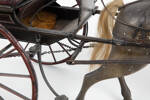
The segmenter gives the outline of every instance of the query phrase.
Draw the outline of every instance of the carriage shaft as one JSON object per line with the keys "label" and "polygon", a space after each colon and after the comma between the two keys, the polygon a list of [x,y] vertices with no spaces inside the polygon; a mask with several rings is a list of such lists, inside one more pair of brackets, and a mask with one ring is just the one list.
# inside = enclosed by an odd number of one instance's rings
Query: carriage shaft
{"label": "carriage shaft", "polygon": [[140,60],[138,59],[139,60],[135,59],[130,59],[126,60],[69,60],[68,59],[67,64],[73,65],[80,64],[150,64],[150,60],[148,59],[143,59],[145,60],[141,59]]}
{"label": "carriage shaft", "polygon": [[123,39],[125,40],[121,39],[123,40],[111,39],[106,39],[93,37],[89,37],[78,35],[70,35],[70,38],[81,40],[85,41],[86,42],[97,42],[101,43],[110,44],[118,46],[134,46],[141,47],[150,48],[150,44],[149,41],[139,41],[133,40],[127,39],[129,40],[125,39],[127,40]]}

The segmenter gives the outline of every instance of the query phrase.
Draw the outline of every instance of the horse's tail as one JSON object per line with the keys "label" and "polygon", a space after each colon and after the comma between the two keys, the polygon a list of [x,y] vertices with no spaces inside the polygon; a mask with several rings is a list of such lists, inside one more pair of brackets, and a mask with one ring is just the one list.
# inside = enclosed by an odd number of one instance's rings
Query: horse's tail
{"label": "horse's tail", "polygon": [[[117,11],[120,6],[123,6],[123,0],[114,0],[106,6],[108,7],[106,8],[104,8],[101,13],[101,16],[99,17],[98,28],[98,35],[100,38],[111,39],[112,39],[112,32],[114,24],[114,20],[113,17],[115,17]],[[91,59],[92,60],[101,60],[108,59],[108,57],[109,57],[112,46],[107,44],[100,43],[96,43],[98,44],[93,48]],[[100,65],[96,66],[98,65],[91,64],[93,65],[90,65],[90,70],[92,70],[98,67],[100,67]]]}

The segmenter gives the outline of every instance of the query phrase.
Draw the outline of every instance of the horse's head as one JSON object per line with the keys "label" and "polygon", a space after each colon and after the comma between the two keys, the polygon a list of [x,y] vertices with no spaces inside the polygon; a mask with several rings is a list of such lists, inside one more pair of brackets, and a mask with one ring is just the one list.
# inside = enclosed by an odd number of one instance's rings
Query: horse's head
{"label": "horse's head", "polygon": [[[121,8],[117,17],[116,20],[113,30],[113,38],[115,39],[129,41],[135,41],[141,43],[150,43],[150,9],[149,11],[150,5],[150,1],[148,0],[142,0],[134,2],[133,2],[122,7]],[[146,58],[150,56],[149,48],[134,47],[128,46],[114,46],[114,49],[116,49],[112,52],[116,52],[120,57],[119,59],[123,58],[124,57],[128,59],[133,58],[139,59],[144,58]],[[120,52],[121,51],[123,52]]]}
{"label": "horse's head", "polygon": [[118,14],[115,26],[113,32],[113,37],[117,39],[133,39],[139,41],[145,41],[150,40],[150,20],[149,22],[150,14],[149,8],[150,6],[150,1],[148,0],[139,0],[141,1],[129,4],[121,9],[119,14]]}

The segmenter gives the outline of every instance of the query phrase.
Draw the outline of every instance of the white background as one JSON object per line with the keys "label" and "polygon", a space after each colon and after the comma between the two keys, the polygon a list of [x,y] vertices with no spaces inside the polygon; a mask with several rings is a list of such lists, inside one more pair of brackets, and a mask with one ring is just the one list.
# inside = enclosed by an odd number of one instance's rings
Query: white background
{"label": "white background", "polygon": [[[72,66],[64,64],[58,64],[60,65],[43,66],[47,77],[49,81],[59,94],[64,94],[69,97],[69,100],[75,100],[78,94],[81,87],[84,75],[89,72],[88,65],[78,65]],[[86,95],[85,100],[123,100],[122,96],[121,95],[120,86],[118,81],[117,78],[113,78],[115,79],[111,79],[100,82],[91,87],[88,91]],[[150,90],[150,82],[149,75],[150,69],[148,65],[147,67],[136,73],[128,76],[126,78],[127,83],[130,89],[131,89],[132,95],[133,100],[150,100],[150,94],[149,96]],[[16,73],[27,73],[27,72],[23,63],[21,59],[19,58],[12,58],[8,59],[1,59],[0,62],[0,72],[10,72],[12,71]],[[0,82],[15,89],[28,96],[30,96],[30,89],[31,89],[30,85],[30,81],[24,79],[6,78],[0,77]],[[54,95],[50,92],[45,83],[44,83],[39,70],[38,64],[37,64],[33,62],[34,68],[35,68],[38,79],[39,91],[39,95],[38,100],[54,100]],[[99,16],[97,15],[89,19],[89,34],[90,36],[94,36],[96,34],[97,22]],[[14,96],[2,89],[0,89],[0,96],[4,97],[5,100],[21,100],[21,99]],[[78,58],[83,59],[89,59],[90,57],[91,49],[84,49]],[[72,5],[76,3],[72,0],[58,0],[61,4],[66,5]],[[99,0],[96,4],[101,10],[103,7]],[[134,0],[123,0],[126,2],[125,3],[133,1]],[[106,2],[109,0],[103,0]],[[4,44],[6,42],[4,42],[0,44]]]}

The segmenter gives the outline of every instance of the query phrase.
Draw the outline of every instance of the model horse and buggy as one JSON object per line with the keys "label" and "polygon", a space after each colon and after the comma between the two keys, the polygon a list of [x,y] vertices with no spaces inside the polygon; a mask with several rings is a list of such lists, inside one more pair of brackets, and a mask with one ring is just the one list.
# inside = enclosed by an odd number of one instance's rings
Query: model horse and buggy
{"label": "model horse and buggy", "polygon": [[[31,60],[39,64],[42,75],[44,80],[49,88],[54,94],[56,96],[55,100],[69,100],[65,95],[59,95],[52,87],[47,80],[42,67],[42,64],[50,65],[55,64],[59,64],[65,62],[72,65],[77,64],[90,64],[91,68],[98,67],[98,68],[91,72],[85,75],[82,87],[78,96],[75,100],[84,100],[84,97],[88,89],[94,84],[98,82],[106,79],[118,77],[121,87],[122,94],[125,100],[131,100],[131,94],[129,89],[125,81],[124,76],[134,73],[150,63],[149,59],[150,55],[150,42],[150,23],[149,19],[150,15],[150,11],[148,9],[150,6],[150,0],[140,0],[124,5],[123,0],[114,0],[106,6],[103,0],[101,1],[105,9],[99,11],[95,5],[96,0],[76,0],[76,4],[71,7],[62,6],[56,2],[58,0],[0,0],[0,37],[2,41],[7,39],[7,45],[3,45],[1,42],[0,57],[1,62],[4,58],[17,57],[21,57],[28,71],[29,75],[18,74],[14,74],[6,72],[1,72],[0,75],[2,77],[9,77],[26,78],[30,79],[32,87],[31,92],[31,97],[28,97],[9,87],[5,84],[0,83],[0,88],[1,88],[18,97],[25,100],[38,100],[38,87],[37,78],[33,67],[31,63]],[[100,14],[98,25],[98,37],[88,37],[88,19],[95,14]],[[96,42],[93,49],[91,60],[76,60],[76,58],[83,48],[86,48],[85,44],[91,42]],[[52,60],[46,61],[42,60],[41,58],[44,54],[48,54],[50,52],[52,56]],[[58,59],[54,53],[62,52],[68,55],[64,58]],[[52,47],[53,44],[57,44],[62,50],[54,51]],[[65,43],[61,42],[63,39],[67,39],[70,44],[76,48],[73,48]],[[49,48],[49,52],[44,52],[41,48],[42,46],[46,46]],[[20,41],[28,44],[24,48],[21,46]],[[83,30],[82,34],[78,35],[78,31],[82,29]],[[4,97],[0,97],[0,100],[6,99]],[[29,46],[30,42],[34,45]],[[71,54],[70,51],[74,51]]]}

